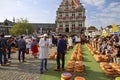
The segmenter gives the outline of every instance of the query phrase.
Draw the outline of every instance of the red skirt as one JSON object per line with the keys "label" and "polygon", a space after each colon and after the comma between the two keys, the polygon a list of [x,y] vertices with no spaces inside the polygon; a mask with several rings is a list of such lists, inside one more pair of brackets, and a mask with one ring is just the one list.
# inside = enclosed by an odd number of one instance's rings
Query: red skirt
{"label": "red skirt", "polygon": [[33,54],[34,53],[38,53],[38,46],[37,45],[33,45],[31,50]]}

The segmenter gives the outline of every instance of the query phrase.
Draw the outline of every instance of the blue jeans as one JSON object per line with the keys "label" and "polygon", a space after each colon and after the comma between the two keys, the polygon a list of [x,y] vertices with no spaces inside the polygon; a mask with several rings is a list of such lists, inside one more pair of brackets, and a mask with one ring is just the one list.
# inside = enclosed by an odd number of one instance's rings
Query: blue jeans
{"label": "blue jeans", "polygon": [[6,55],[6,51],[4,49],[0,49],[0,64],[3,64],[2,57],[3,54],[4,58],[4,63],[5,65],[7,60]]}
{"label": "blue jeans", "polygon": [[42,72],[43,68],[47,69],[47,59],[39,59],[41,60],[40,63],[40,69]]}

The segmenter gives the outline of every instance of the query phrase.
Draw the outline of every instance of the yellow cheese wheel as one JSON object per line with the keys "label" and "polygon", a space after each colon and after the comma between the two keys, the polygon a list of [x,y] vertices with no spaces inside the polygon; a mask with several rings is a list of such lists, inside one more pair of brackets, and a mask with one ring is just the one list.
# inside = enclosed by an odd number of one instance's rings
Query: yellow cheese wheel
{"label": "yellow cheese wheel", "polygon": [[75,77],[75,80],[85,80],[85,78],[83,77]]}
{"label": "yellow cheese wheel", "polygon": [[61,74],[61,78],[65,79],[66,80],[71,79],[72,78],[72,74],[67,72]]}

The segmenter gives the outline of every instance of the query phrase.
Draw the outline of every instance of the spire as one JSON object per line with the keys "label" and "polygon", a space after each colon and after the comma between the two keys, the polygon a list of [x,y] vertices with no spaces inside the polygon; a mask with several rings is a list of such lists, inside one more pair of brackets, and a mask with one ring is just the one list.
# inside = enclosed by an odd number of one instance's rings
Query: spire
{"label": "spire", "polygon": [[15,17],[13,17],[13,21],[15,24]]}

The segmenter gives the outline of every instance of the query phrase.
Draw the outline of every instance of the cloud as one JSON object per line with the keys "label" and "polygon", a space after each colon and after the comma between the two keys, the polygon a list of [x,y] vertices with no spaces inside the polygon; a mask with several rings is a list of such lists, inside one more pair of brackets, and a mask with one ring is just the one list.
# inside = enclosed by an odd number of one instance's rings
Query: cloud
{"label": "cloud", "polygon": [[97,27],[104,26],[104,27],[108,25],[110,25],[114,23],[116,24],[120,24],[119,22],[120,16],[119,12],[120,14],[120,2],[112,2],[108,4],[104,7],[103,5],[103,7],[98,9],[94,11],[92,11],[89,13],[89,17],[87,21],[88,22],[87,25],[89,25],[93,24]]}
{"label": "cloud", "polygon": [[116,18],[120,18],[120,13],[119,15],[120,11],[120,2],[114,2],[112,3],[111,3],[107,6],[109,7],[107,7],[100,11],[103,11],[97,15],[99,16],[112,17]]}
{"label": "cloud", "polygon": [[[40,23],[54,23],[55,21],[56,14],[56,10],[57,10],[60,4],[60,1],[58,0],[57,1],[55,0],[50,1],[46,0],[12,0],[14,1],[6,0],[1,0],[0,5],[0,11],[1,9],[0,18],[0,22],[4,21],[6,18],[12,21],[13,17],[17,18],[15,19],[23,18],[27,18],[29,22],[30,22],[33,23],[31,22],[37,23],[35,22]],[[52,4],[56,3],[55,4],[55,5]]]}
{"label": "cloud", "polygon": [[34,5],[37,5],[39,3],[37,2],[39,1],[35,0],[33,2]]}
{"label": "cloud", "polygon": [[115,2],[111,3],[107,6],[109,7],[104,8],[103,11],[106,12],[119,12],[120,14],[120,2]]}
{"label": "cloud", "polygon": [[113,8],[119,6],[120,4],[120,2],[113,2],[109,4],[109,8]]}
{"label": "cloud", "polygon": [[83,0],[83,3],[94,6],[100,6],[104,4],[105,2],[105,0]]}

